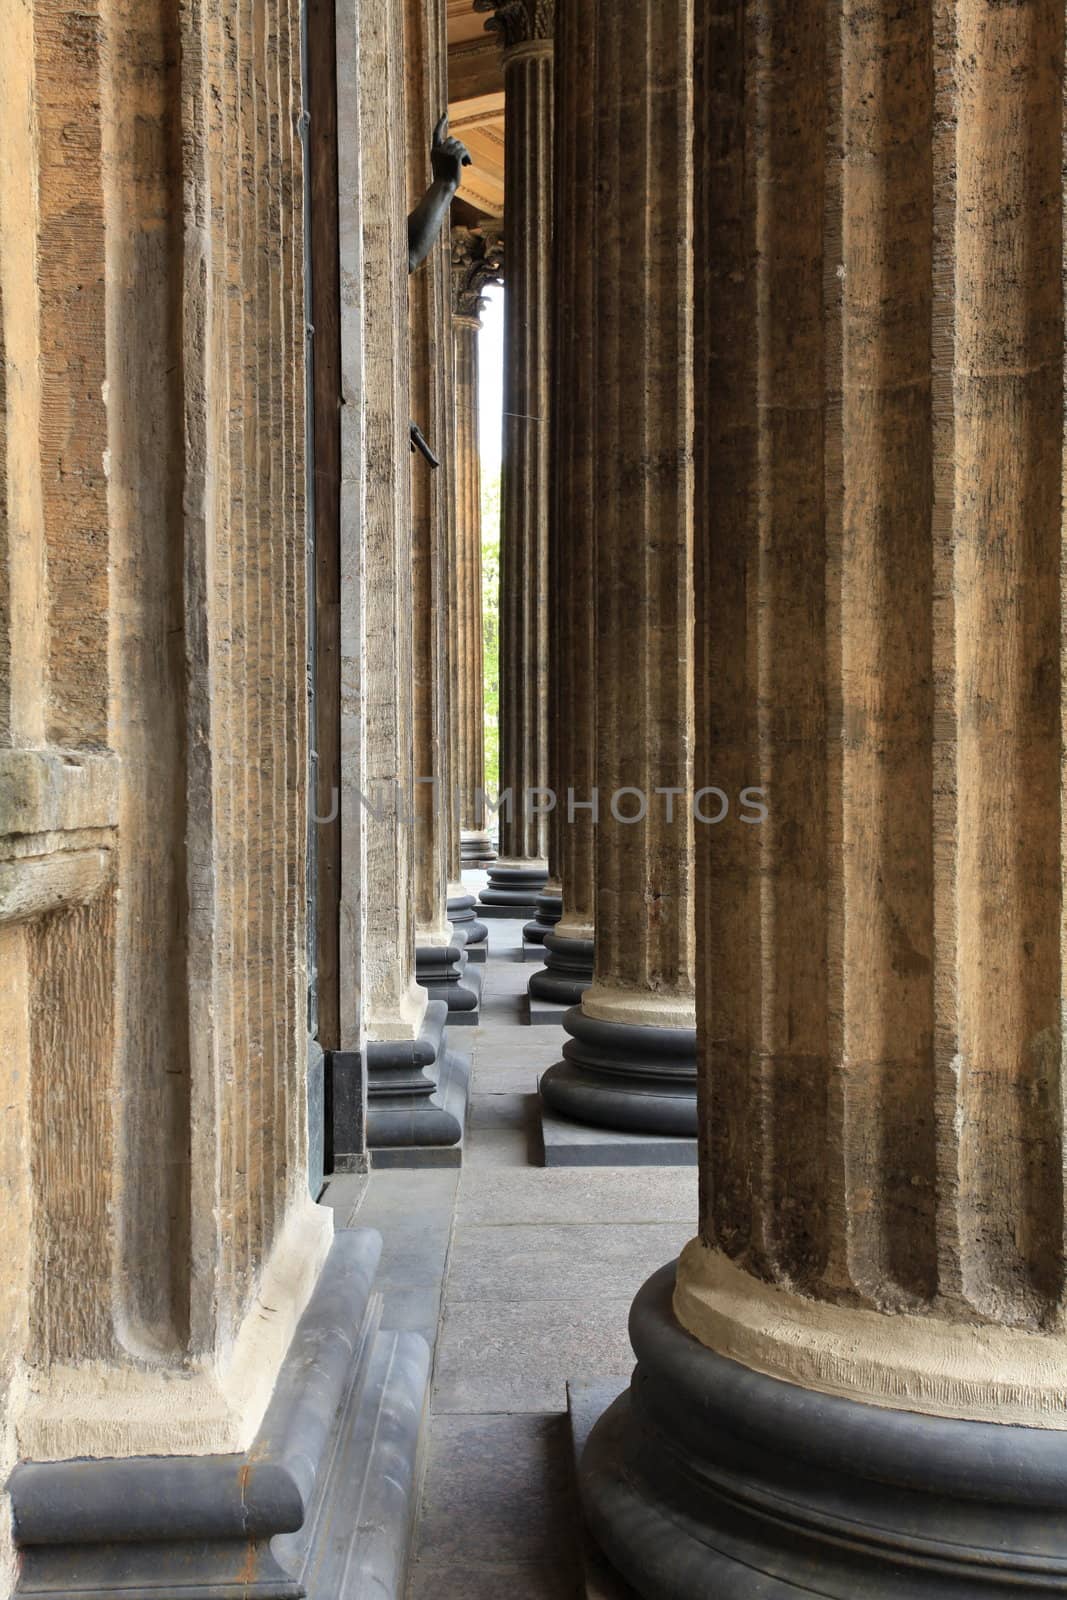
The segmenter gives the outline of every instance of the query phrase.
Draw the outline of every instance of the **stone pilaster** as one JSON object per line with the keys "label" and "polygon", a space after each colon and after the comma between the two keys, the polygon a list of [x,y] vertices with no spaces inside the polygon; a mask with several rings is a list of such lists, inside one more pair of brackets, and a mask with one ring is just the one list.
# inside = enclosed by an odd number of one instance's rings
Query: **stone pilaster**
{"label": "stone pilaster", "polygon": [[509,269],[506,302],[500,610],[500,789],[511,797],[500,809],[499,860],[490,868],[490,885],[481,896],[485,912],[514,917],[533,914],[537,895],[547,882],[547,801],[539,794],[548,784],[548,454],[551,293],[553,61],[553,0],[475,0],[476,11],[493,12],[486,24],[502,41],[507,106],[505,251]]}
{"label": "stone pilaster", "polygon": [[1063,299],[1063,12],[963,0],[949,12],[924,4],[856,7],[840,32],[820,6],[700,5],[698,263],[698,763],[709,782],[766,786],[766,820],[697,831],[703,1178],[699,1237],[640,1294],[631,1321],[639,1364],[633,1387],[596,1429],[582,1469],[587,1507],[602,1541],[642,1594],[914,1597],[1044,1593],[1067,1588],[1067,1449],[1062,1065]]}
{"label": "stone pilaster", "polygon": [[[655,5],[645,0],[632,12],[591,4],[579,8],[596,41],[595,122],[589,183],[598,198],[592,244],[595,408],[594,457],[596,624],[596,950],[594,982],[567,1018],[566,1060],[546,1072],[541,1089],[548,1106],[580,1120],[639,1132],[693,1134],[696,1126],[694,932],[691,884],[693,825],[689,803],[692,714],[692,635],[691,133],[690,0]],[[648,46],[634,50],[635,30]]]}
{"label": "stone pilaster", "polygon": [[554,340],[551,397],[549,653],[557,840],[562,916],[544,940],[547,966],[530,977],[529,992],[536,999],[575,1005],[592,980],[595,877],[595,832],[588,804],[595,786],[595,631],[596,597],[593,451],[596,422],[593,231],[595,226],[594,103],[590,90],[595,68],[595,34],[579,3],[560,6],[557,21],[555,112]]}
{"label": "stone pilaster", "polygon": [[[454,431],[451,307],[451,253],[447,220],[424,265],[409,278],[411,413],[442,463],[436,471],[417,453],[411,454],[412,601],[414,684],[415,843],[414,882],[416,930],[416,975],[432,994],[468,1013],[478,998],[464,981],[467,959],[464,936],[449,921],[449,898],[461,899],[459,850],[453,803],[450,716],[453,705],[454,634],[451,626],[455,591],[452,547]],[[447,102],[446,6],[443,0],[404,0],[408,205],[413,206],[430,181],[430,148],[434,128]]]}
{"label": "stone pilaster", "polygon": [[486,287],[502,281],[504,240],[502,227],[476,229],[452,228],[456,443],[455,474],[456,570],[459,587],[455,639],[458,668],[455,714],[458,747],[454,781],[459,786],[462,860],[471,864],[486,863],[496,859],[486,828],[485,808],[483,642],[478,337]]}
{"label": "stone pilaster", "polygon": [[415,977],[414,831],[407,816],[414,792],[411,465],[406,423],[411,415],[410,360],[405,281],[408,198],[405,170],[402,0],[373,0],[375,11],[361,16],[359,67],[362,88],[365,456],[366,760],[368,795],[374,806],[367,823],[366,953],[364,967],[368,1077],[367,1138],[374,1159],[398,1146],[456,1145],[462,1136],[464,1093],[442,1046],[443,1006],[428,999]]}

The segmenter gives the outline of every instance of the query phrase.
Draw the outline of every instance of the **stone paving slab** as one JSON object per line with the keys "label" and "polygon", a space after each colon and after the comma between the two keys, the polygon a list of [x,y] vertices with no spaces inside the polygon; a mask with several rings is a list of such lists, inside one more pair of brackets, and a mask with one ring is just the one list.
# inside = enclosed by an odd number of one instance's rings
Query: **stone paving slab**
{"label": "stone paving slab", "polygon": [[693,1233],[688,1222],[624,1224],[615,1223],[538,1225],[508,1224],[467,1225],[457,1233],[449,1263],[448,1294],[450,1306],[466,1301],[522,1301],[573,1300],[584,1305],[593,1281],[598,1296],[632,1299],[646,1279],[668,1262],[675,1259]]}
{"label": "stone paving slab", "polygon": [[539,1116],[544,1162],[547,1167],[616,1167],[697,1166],[698,1140],[666,1135],[660,1136],[630,1133],[593,1127],[554,1114],[541,1104]]}
{"label": "stone paving slab", "polygon": [[567,1222],[639,1223],[676,1221],[688,1224],[695,1235],[698,1221],[697,1172],[689,1168],[532,1170],[494,1174],[490,1167],[465,1172],[457,1208],[457,1224],[497,1222],[536,1224]]}
{"label": "stone paving slab", "polygon": [[567,1376],[588,1377],[597,1374],[629,1376],[635,1364],[627,1333],[631,1295],[603,1299],[596,1290],[577,1300],[452,1303],[447,1292],[438,1344],[433,1405],[434,1412],[563,1412],[566,1407]]}

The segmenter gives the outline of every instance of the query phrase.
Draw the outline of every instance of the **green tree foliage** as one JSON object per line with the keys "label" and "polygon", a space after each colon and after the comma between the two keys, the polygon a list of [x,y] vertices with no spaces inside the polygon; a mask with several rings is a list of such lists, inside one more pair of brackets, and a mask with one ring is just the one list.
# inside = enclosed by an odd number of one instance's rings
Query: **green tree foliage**
{"label": "green tree foliage", "polygon": [[481,507],[482,523],[483,649],[485,775],[486,793],[496,795],[499,789],[499,604],[501,480],[499,471],[494,477],[482,479]]}

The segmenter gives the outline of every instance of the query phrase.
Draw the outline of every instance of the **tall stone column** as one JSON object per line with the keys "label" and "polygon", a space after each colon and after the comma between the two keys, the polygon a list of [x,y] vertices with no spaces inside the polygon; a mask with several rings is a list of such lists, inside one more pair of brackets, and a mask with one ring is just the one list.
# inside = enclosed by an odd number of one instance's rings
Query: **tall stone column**
{"label": "tall stone column", "polygon": [[551,391],[550,530],[550,674],[555,745],[556,818],[562,916],[544,940],[547,967],[532,974],[528,988],[532,999],[574,1005],[592,981],[595,880],[595,835],[589,803],[596,781],[595,617],[596,613],[594,446],[597,409],[594,330],[594,256],[591,244],[595,224],[594,103],[590,91],[595,65],[595,34],[580,2],[559,5],[556,30],[555,105],[554,346]]}
{"label": "tall stone column", "polygon": [[[458,842],[454,837],[450,731],[452,640],[450,629],[452,583],[450,535],[453,405],[451,306],[451,255],[447,222],[424,264],[409,279],[411,381],[411,413],[443,464],[435,470],[417,453],[411,454],[412,602],[414,684],[415,840],[414,879],[416,931],[416,976],[433,997],[445,1000],[452,1015],[474,1018],[480,992],[467,968],[466,937],[449,922],[450,868],[459,873]],[[424,193],[430,178],[430,149],[435,125],[447,103],[446,0],[404,0],[404,44],[409,207]],[[462,897],[462,884],[454,883],[454,899]],[[470,897],[462,909],[469,917]]]}
{"label": "tall stone column", "polygon": [[[589,186],[597,197],[592,243],[595,408],[594,461],[596,624],[596,945],[594,982],[564,1021],[572,1040],[542,1081],[542,1097],[553,1110],[582,1121],[630,1131],[692,1135],[696,1129],[694,929],[691,887],[693,824],[689,801],[693,704],[691,644],[692,618],[691,136],[691,0],[616,10],[585,0],[575,8],[596,42],[595,121]],[[633,49],[635,29],[648,48]]]}
{"label": "tall stone column", "polygon": [[1067,1590],[1067,1452],[1062,1061],[1063,281],[1063,9],[971,1],[852,7],[840,32],[807,0],[792,9],[702,5],[697,102],[703,109],[698,227],[699,760],[721,785],[766,784],[766,821],[702,832],[698,877],[703,1169],[700,1236],[640,1293],[630,1320],[639,1366],[629,1394],[598,1424],[582,1465],[587,1511],[610,1554],[643,1595],[1030,1596]]}
{"label": "tall stone column", "polygon": [[456,568],[459,584],[456,636],[458,667],[455,715],[458,750],[455,779],[460,792],[461,853],[464,864],[490,863],[496,857],[485,826],[484,693],[481,489],[479,441],[479,370],[478,337],[487,286],[503,281],[504,238],[501,226],[474,229],[452,228],[452,269],[456,436],[455,478]]}
{"label": "tall stone column", "polygon": [[[460,1058],[448,1055],[442,1042],[447,1007],[440,1000],[429,1003],[415,976],[413,830],[406,817],[414,786],[413,766],[411,494],[407,420],[410,415],[410,364],[405,287],[407,194],[404,176],[403,0],[376,0],[362,19],[358,65],[362,99],[362,204],[359,218],[342,217],[343,224],[362,227],[365,506],[365,677],[367,793],[374,806],[367,819],[364,989],[368,1074],[367,1141],[375,1161],[398,1161],[410,1146],[459,1146],[465,1117],[466,1081]],[[342,323],[342,348],[346,352],[346,324]],[[361,510],[357,495],[349,515]]]}
{"label": "tall stone column", "polygon": [[548,441],[551,310],[553,43],[554,0],[474,0],[474,10],[493,13],[485,25],[498,33],[502,42],[507,113],[505,250],[508,263],[505,328],[502,525],[500,587],[500,789],[511,798],[500,807],[499,859],[489,870],[490,885],[481,895],[483,913],[508,917],[533,916],[537,895],[547,885],[547,798],[540,794],[548,783]]}

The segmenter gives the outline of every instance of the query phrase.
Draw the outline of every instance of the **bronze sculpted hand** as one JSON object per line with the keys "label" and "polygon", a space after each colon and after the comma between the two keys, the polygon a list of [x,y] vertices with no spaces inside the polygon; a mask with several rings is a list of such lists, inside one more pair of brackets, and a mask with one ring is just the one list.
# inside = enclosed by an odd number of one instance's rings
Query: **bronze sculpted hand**
{"label": "bronze sculpted hand", "polygon": [[434,130],[431,151],[431,165],[434,179],[443,181],[451,185],[453,192],[458,189],[462,180],[462,167],[471,165],[471,158],[465,146],[457,139],[448,135],[448,116],[447,111],[439,120]]}
{"label": "bronze sculpted hand", "polygon": [[461,183],[462,167],[471,163],[469,153],[461,142],[448,136],[448,116],[446,111],[439,120],[434,130],[431,152],[432,183],[408,220],[409,248],[409,273],[415,271],[424,261],[438,236],[450,202]]}

